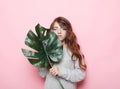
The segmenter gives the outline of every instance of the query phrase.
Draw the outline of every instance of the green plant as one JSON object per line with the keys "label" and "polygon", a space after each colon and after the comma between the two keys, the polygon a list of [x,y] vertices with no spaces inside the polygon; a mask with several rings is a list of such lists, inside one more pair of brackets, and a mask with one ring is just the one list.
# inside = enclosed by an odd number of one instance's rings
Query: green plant
{"label": "green plant", "polygon": [[[32,50],[23,49],[22,47],[22,51],[23,53],[27,58],[32,65],[42,68],[43,67],[45,68],[49,66],[52,67],[52,63],[56,62],[60,62],[61,58],[62,60],[63,54],[63,48],[62,43],[59,39],[57,35],[49,29],[43,27],[39,24],[38,23],[35,27],[35,30],[37,34],[33,33],[32,30],[29,30],[28,34],[27,32],[27,36],[25,40],[25,44],[34,50],[30,51]],[[63,89],[64,89],[64,88],[58,78],[57,79],[59,82],[62,88]]]}

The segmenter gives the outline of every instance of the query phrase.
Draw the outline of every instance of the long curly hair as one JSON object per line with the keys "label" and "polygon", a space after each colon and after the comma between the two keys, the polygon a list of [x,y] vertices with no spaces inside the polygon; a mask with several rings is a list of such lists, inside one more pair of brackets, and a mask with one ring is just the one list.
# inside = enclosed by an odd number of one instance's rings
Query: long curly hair
{"label": "long curly hair", "polygon": [[66,38],[64,39],[65,43],[66,45],[67,43],[67,46],[70,50],[72,52],[72,56],[71,56],[73,60],[73,58],[74,56],[78,58],[79,60],[79,66],[84,70],[86,70],[86,66],[87,67],[85,63],[83,65],[82,63],[82,59],[84,59],[84,56],[80,49],[80,46],[77,41],[77,38],[72,29],[71,23],[65,18],[63,17],[58,17],[56,18],[55,18],[50,26],[50,29],[53,29],[54,23],[57,22],[60,26],[60,27],[65,29],[66,31]]}

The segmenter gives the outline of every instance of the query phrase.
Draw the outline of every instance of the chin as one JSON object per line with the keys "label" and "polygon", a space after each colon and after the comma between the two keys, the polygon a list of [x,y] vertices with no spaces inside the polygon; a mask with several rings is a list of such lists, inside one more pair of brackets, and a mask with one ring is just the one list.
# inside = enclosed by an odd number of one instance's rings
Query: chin
{"label": "chin", "polygon": [[64,39],[60,38],[58,38],[62,41]]}
{"label": "chin", "polygon": [[60,39],[62,41],[65,39]]}

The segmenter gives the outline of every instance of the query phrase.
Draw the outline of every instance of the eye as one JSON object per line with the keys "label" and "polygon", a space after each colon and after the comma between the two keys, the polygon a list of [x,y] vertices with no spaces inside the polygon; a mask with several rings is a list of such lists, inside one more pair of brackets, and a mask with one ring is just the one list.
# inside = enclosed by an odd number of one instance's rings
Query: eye
{"label": "eye", "polygon": [[62,27],[63,30],[67,30],[67,28],[66,27]]}
{"label": "eye", "polygon": [[66,30],[68,29],[64,29],[62,30]]}
{"label": "eye", "polygon": [[54,30],[58,30],[55,28],[51,29]]}

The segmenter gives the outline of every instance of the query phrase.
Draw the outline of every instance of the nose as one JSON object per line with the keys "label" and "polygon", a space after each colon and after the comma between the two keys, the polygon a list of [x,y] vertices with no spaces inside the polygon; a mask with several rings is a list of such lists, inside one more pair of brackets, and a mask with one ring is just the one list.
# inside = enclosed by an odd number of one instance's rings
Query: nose
{"label": "nose", "polygon": [[60,34],[61,34],[61,29],[58,29],[57,33]]}

